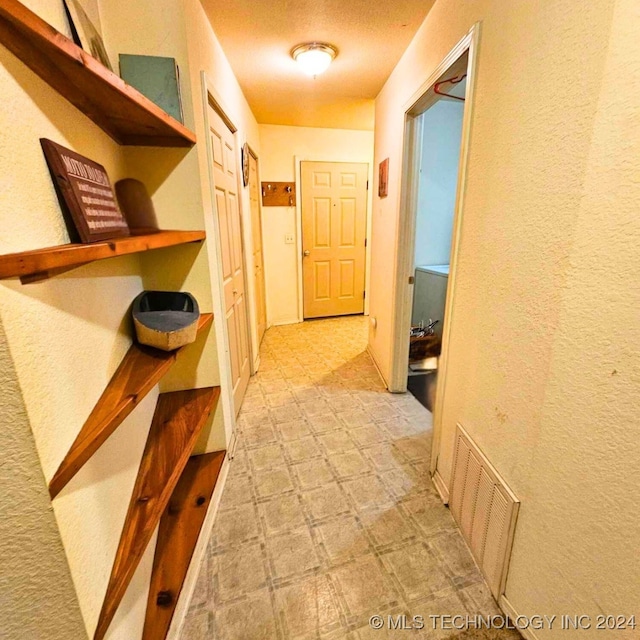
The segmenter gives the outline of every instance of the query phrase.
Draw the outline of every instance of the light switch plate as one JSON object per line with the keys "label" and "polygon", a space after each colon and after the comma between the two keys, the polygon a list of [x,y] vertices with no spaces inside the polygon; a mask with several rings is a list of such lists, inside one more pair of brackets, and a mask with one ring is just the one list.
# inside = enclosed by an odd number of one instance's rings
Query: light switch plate
{"label": "light switch plate", "polygon": [[294,235],[292,234],[285,234],[285,244],[294,244],[295,240],[294,239]]}

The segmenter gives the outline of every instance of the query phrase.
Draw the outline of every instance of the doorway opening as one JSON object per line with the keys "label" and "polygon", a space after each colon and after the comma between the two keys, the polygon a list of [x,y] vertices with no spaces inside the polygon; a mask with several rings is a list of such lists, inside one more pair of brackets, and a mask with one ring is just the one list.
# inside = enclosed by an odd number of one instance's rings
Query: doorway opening
{"label": "doorway opening", "polygon": [[[474,94],[474,84],[480,24],[476,24],[452,50],[407,103],[402,174],[403,178],[398,239],[396,293],[394,299],[395,317],[390,390],[396,392],[415,391],[416,396],[433,414],[433,434],[430,471],[444,501],[448,501],[448,490],[437,470],[443,401],[445,392],[450,330],[455,309],[456,271],[462,225],[468,151]],[[414,367],[409,368],[410,351]]]}
{"label": "doorway opening", "polygon": [[301,207],[303,316],[305,320],[311,319],[364,313],[366,258],[368,167],[366,163],[320,162],[301,161]]}
{"label": "doorway opening", "polygon": [[433,412],[438,374],[438,357],[441,353],[453,230],[466,88],[466,70],[468,54],[466,52],[433,86],[434,97],[426,109],[416,116],[418,179],[416,199],[414,253],[414,278],[407,383],[407,388],[428,410]]}

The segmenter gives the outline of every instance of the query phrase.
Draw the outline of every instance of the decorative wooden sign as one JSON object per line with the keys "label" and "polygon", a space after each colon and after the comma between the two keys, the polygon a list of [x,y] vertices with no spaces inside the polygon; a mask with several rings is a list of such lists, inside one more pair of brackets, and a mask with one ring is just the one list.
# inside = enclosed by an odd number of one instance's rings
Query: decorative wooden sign
{"label": "decorative wooden sign", "polygon": [[295,182],[262,182],[262,202],[263,206],[294,206],[296,197]]}
{"label": "decorative wooden sign", "polygon": [[40,140],[64,213],[69,214],[83,244],[129,235],[129,227],[117,204],[109,179],[104,167],[81,155],[47,139]]}

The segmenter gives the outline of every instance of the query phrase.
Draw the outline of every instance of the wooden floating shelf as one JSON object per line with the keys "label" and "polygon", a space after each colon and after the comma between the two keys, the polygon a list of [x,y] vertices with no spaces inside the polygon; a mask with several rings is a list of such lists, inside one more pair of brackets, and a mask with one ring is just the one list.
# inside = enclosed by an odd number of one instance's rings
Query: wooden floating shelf
{"label": "wooden floating shelf", "polygon": [[[171,352],[166,352],[139,344],[134,342],[120,364],[49,484],[49,492],[53,500],[67,484],[148,393],[171,368],[182,349]],[[198,329],[199,333],[212,323],[213,314],[207,313],[200,316]]]}
{"label": "wooden floating shelf", "polygon": [[221,451],[207,454],[192,456],[189,460],[162,516],[159,527],[149,592],[142,640],[164,640],[167,636],[175,610],[208,509],[213,491],[223,463],[226,452]]}
{"label": "wooden floating shelf", "polygon": [[117,238],[106,241],[87,244],[75,243],[10,254],[0,255],[0,279],[19,277],[24,284],[48,278],[88,263],[109,258],[156,249],[201,241],[206,237],[205,231],[155,230],[132,230],[132,236]]}
{"label": "wooden floating shelf", "polygon": [[133,575],[171,497],[191,454],[196,441],[210,414],[218,402],[220,391],[219,386],[160,394],[131,498],[103,604],[93,640],[101,640],[105,635]]}
{"label": "wooden floating shelf", "polygon": [[0,0],[0,42],[61,95],[75,106],[120,144],[126,145],[178,147],[191,147],[196,141],[196,135],[70,40],[47,23],[17,0]]}

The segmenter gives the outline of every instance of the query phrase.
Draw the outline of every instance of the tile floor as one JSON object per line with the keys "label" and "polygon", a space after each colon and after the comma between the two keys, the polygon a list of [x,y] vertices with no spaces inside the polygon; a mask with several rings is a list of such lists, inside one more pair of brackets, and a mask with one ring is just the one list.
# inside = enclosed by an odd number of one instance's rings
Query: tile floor
{"label": "tile floor", "polygon": [[[239,419],[238,445],[181,640],[370,639],[447,638],[451,632],[431,629],[430,614],[495,614],[499,613],[457,530],[448,509],[442,505],[428,477],[432,416],[411,394],[397,395],[387,393],[365,349],[368,325],[364,316],[315,321],[270,329],[263,340],[260,372],[251,380]],[[428,630],[374,631],[367,622],[372,614],[424,615]],[[519,637],[500,633],[499,638]]]}

